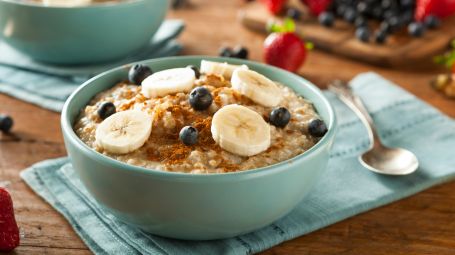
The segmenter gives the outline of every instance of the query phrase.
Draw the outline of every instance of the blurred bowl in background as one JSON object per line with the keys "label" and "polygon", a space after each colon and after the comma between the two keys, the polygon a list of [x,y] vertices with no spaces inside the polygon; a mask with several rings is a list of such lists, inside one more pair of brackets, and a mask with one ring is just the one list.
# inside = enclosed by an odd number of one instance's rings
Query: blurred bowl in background
{"label": "blurred bowl in background", "polygon": [[101,3],[78,7],[62,7],[46,6],[32,1],[0,0],[0,38],[9,45],[36,60],[56,64],[84,64],[105,62],[121,58],[139,50],[146,45],[163,22],[169,5],[168,0],[123,0],[111,2]]}

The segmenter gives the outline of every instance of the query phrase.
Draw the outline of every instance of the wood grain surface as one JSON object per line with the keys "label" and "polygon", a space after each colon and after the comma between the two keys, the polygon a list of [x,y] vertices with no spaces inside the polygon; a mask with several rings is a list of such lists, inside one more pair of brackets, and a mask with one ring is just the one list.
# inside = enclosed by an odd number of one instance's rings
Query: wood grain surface
{"label": "wood grain surface", "polygon": [[[455,181],[433,188],[401,201],[379,208],[287,242],[267,250],[262,254],[367,254],[371,255],[394,254],[427,254],[450,255],[455,254]],[[14,201],[16,218],[24,236],[19,247],[12,254],[65,254],[76,255],[91,254],[88,249],[63,218],[31,190],[19,177],[19,172],[32,164],[42,160],[66,155],[59,126],[59,114],[51,112],[0,94],[0,112],[10,114],[15,120],[14,133],[15,137],[0,135],[0,182],[7,181]],[[185,46],[183,55],[216,55],[220,46],[241,44],[249,47],[251,59],[260,61],[262,57],[262,43],[265,36],[246,30],[236,19],[238,9],[245,5],[243,1],[237,0],[193,0],[191,7],[171,12],[168,17],[185,19],[187,26],[180,40]],[[322,88],[332,79],[350,79],[359,73],[369,71],[377,72],[449,115],[455,118],[455,101],[451,101],[435,91],[428,85],[428,81],[441,70],[404,70],[381,68],[349,60],[315,50],[310,54],[306,63],[299,73]]]}
{"label": "wood grain surface", "polygon": [[[451,40],[455,38],[455,16],[446,19],[438,29],[433,30],[429,30],[420,38],[416,38],[409,36],[405,28],[391,35],[384,44],[376,44],[372,39],[370,43],[364,43],[360,41],[354,36],[355,30],[354,26],[338,18],[333,27],[329,28],[319,25],[317,19],[305,13],[303,22],[296,22],[297,25],[296,30],[302,37],[311,42],[318,48],[332,53],[373,64],[385,66],[391,66],[395,67],[405,65],[409,67],[415,67],[417,66],[425,68],[430,64],[433,57],[446,49]],[[282,17],[272,16],[259,2],[253,2],[245,7],[239,14],[239,20],[248,28],[265,34],[267,22],[275,20],[280,21]]]}

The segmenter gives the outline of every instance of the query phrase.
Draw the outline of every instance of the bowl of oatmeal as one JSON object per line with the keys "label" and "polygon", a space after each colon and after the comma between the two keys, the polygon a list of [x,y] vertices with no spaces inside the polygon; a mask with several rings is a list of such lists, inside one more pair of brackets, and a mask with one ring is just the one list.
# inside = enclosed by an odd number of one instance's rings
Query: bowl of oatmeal
{"label": "bowl of oatmeal", "polygon": [[207,240],[231,237],[259,229],[286,215],[308,194],[326,168],[336,128],[335,116],[332,108],[319,89],[301,77],[277,68],[254,62],[234,59],[192,56],[157,59],[123,66],[102,74],[86,82],[68,99],[62,112],[61,123],[66,147],[74,168],[89,192],[107,211],[127,223],[157,235],[188,240]]}
{"label": "bowl of oatmeal", "polygon": [[53,64],[84,64],[104,62],[119,59],[140,50],[145,46],[162,23],[168,7],[168,0],[0,0],[0,38],[10,46],[36,60]]}

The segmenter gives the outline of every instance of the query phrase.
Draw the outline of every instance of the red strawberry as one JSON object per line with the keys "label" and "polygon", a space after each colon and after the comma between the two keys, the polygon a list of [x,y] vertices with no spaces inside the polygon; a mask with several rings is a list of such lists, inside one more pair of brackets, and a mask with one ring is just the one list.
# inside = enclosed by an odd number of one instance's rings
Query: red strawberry
{"label": "red strawberry", "polygon": [[19,234],[19,230],[17,224],[15,220],[12,200],[9,194],[5,189],[0,187],[0,251],[11,251],[19,245],[20,239]]}
{"label": "red strawberry", "polygon": [[301,2],[307,6],[312,14],[316,16],[319,16],[319,14],[327,10],[327,9],[332,2],[332,0],[301,0]]}
{"label": "red strawberry", "polygon": [[275,14],[279,14],[283,9],[287,1],[288,0],[261,0],[261,1],[267,8],[271,13]]}
{"label": "red strawberry", "polygon": [[266,63],[282,68],[289,71],[293,72],[297,71],[304,62],[306,58],[307,52],[304,41],[300,38],[293,32],[286,32],[284,33],[273,33],[269,35],[266,39],[264,43],[264,58]]}
{"label": "red strawberry", "polygon": [[415,18],[416,20],[421,21],[427,16],[431,14],[435,15],[441,18],[443,18],[451,15],[455,13],[455,0],[417,0],[416,3]]}

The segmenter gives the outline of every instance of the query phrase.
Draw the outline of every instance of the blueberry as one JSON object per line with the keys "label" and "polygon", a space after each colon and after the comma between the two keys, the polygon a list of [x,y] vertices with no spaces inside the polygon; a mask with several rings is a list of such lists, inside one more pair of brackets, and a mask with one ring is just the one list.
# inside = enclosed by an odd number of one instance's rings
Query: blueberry
{"label": "blueberry", "polygon": [[152,70],[147,66],[140,64],[136,64],[130,68],[128,75],[129,81],[134,84],[140,85],[144,79],[153,74]]}
{"label": "blueberry", "polygon": [[339,5],[336,9],[336,14],[339,16],[344,16],[345,12],[347,8],[347,6],[345,5]]}
{"label": "blueberry", "polygon": [[0,131],[5,132],[3,133],[8,133],[11,129],[14,123],[13,119],[10,116],[6,115],[0,115]]}
{"label": "blueberry", "polygon": [[358,28],[357,28],[355,33],[357,38],[362,41],[364,42],[368,42],[370,37],[370,32],[368,28],[369,27],[360,27]]}
{"label": "blueberry", "polygon": [[356,7],[358,13],[364,14],[368,12],[369,11],[369,7],[366,2],[359,2]]}
{"label": "blueberry", "polygon": [[379,29],[375,32],[374,37],[375,41],[380,44],[384,43],[388,35],[387,31],[380,29]]}
{"label": "blueberry", "polygon": [[379,29],[380,30],[385,32],[388,33],[392,31],[392,29],[389,23],[385,21],[381,22]]}
{"label": "blueberry", "polygon": [[107,118],[113,114],[116,113],[116,109],[115,105],[111,102],[105,102],[101,104],[101,105],[97,111],[98,116],[103,120]]}
{"label": "blueberry", "polygon": [[402,24],[408,24],[413,21],[414,17],[414,12],[413,10],[409,10],[409,11],[402,12],[400,15],[400,17]]}
{"label": "blueberry", "polygon": [[437,17],[433,15],[431,15],[427,16],[424,20],[424,23],[426,27],[432,29],[438,27],[440,25],[440,21]]}
{"label": "blueberry", "polygon": [[223,47],[221,48],[220,48],[219,52],[219,56],[226,57],[233,57],[233,52],[231,48],[227,47]]}
{"label": "blueberry", "polygon": [[388,19],[387,18],[387,23],[389,24],[391,29],[394,30],[398,28],[399,26],[400,28],[400,18],[399,20],[398,16],[393,16]]}
{"label": "blueberry", "polygon": [[292,19],[296,20],[300,20],[302,16],[302,14],[298,9],[294,8],[289,8],[286,13],[286,16]]}
{"label": "blueberry", "polygon": [[382,0],[381,2],[382,8],[387,9],[391,7],[392,7],[392,1],[390,0]]}
{"label": "blueberry", "polygon": [[367,26],[367,22],[366,18],[362,16],[358,16],[355,20],[355,25],[356,27],[360,27]]}
{"label": "blueberry", "polygon": [[198,139],[198,133],[197,129],[191,126],[186,126],[182,128],[179,134],[179,138],[182,142],[183,143],[188,146],[196,144]]}
{"label": "blueberry", "polygon": [[355,9],[353,8],[347,8],[343,16],[343,17],[347,22],[354,23],[355,20],[357,16],[357,13]]}
{"label": "blueberry", "polygon": [[290,112],[287,109],[283,107],[279,107],[272,110],[269,115],[269,120],[271,124],[277,127],[283,128],[284,127],[289,123],[291,116]]}
{"label": "blueberry", "polygon": [[332,13],[328,12],[322,12],[318,17],[319,22],[324,26],[329,27],[333,26],[334,20],[334,15]]}
{"label": "blueberry", "polygon": [[425,28],[423,24],[419,22],[413,22],[408,25],[408,30],[409,34],[410,34],[415,37],[421,37],[423,35]]}
{"label": "blueberry", "polygon": [[200,111],[207,109],[212,104],[213,98],[209,90],[204,87],[197,87],[191,91],[189,97],[189,102],[193,109]]}
{"label": "blueberry", "polygon": [[196,79],[199,79],[200,77],[200,72],[199,68],[193,65],[189,65],[189,66],[186,67],[189,68],[190,68],[194,71]]}
{"label": "blueberry", "polygon": [[381,19],[381,18],[383,15],[383,10],[380,5],[377,5],[372,8],[371,14],[373,17],[373,18],[377,19]]}
{"label": "blueberry", "polygon": [[386,10],[383,14],[383,18],[386,20],[390,18],[390,17],[397,16],[397,12],[392,10]]}
{"label": "blueberry", "polygon": [[409,9],[407,8],[411,9],[415,3],[415,0],[401,0],[400,3],[401,7],[404,9]]}
{"label": "blueberry", "polygon": [[318,119],[315,119],[310,122],[308,127],[308,131],[310,134],[311,135],[315,137],[321,137],[325,135],[327,131],[327,128],[325,124],[322,120]]}
{"label": "blueberry", "polygon": [[247,48],[240,46],[236,46],[233,50],[233,54],[232,56],[236,58],[244,59],[248,59],[248,53],[249,53]]}

